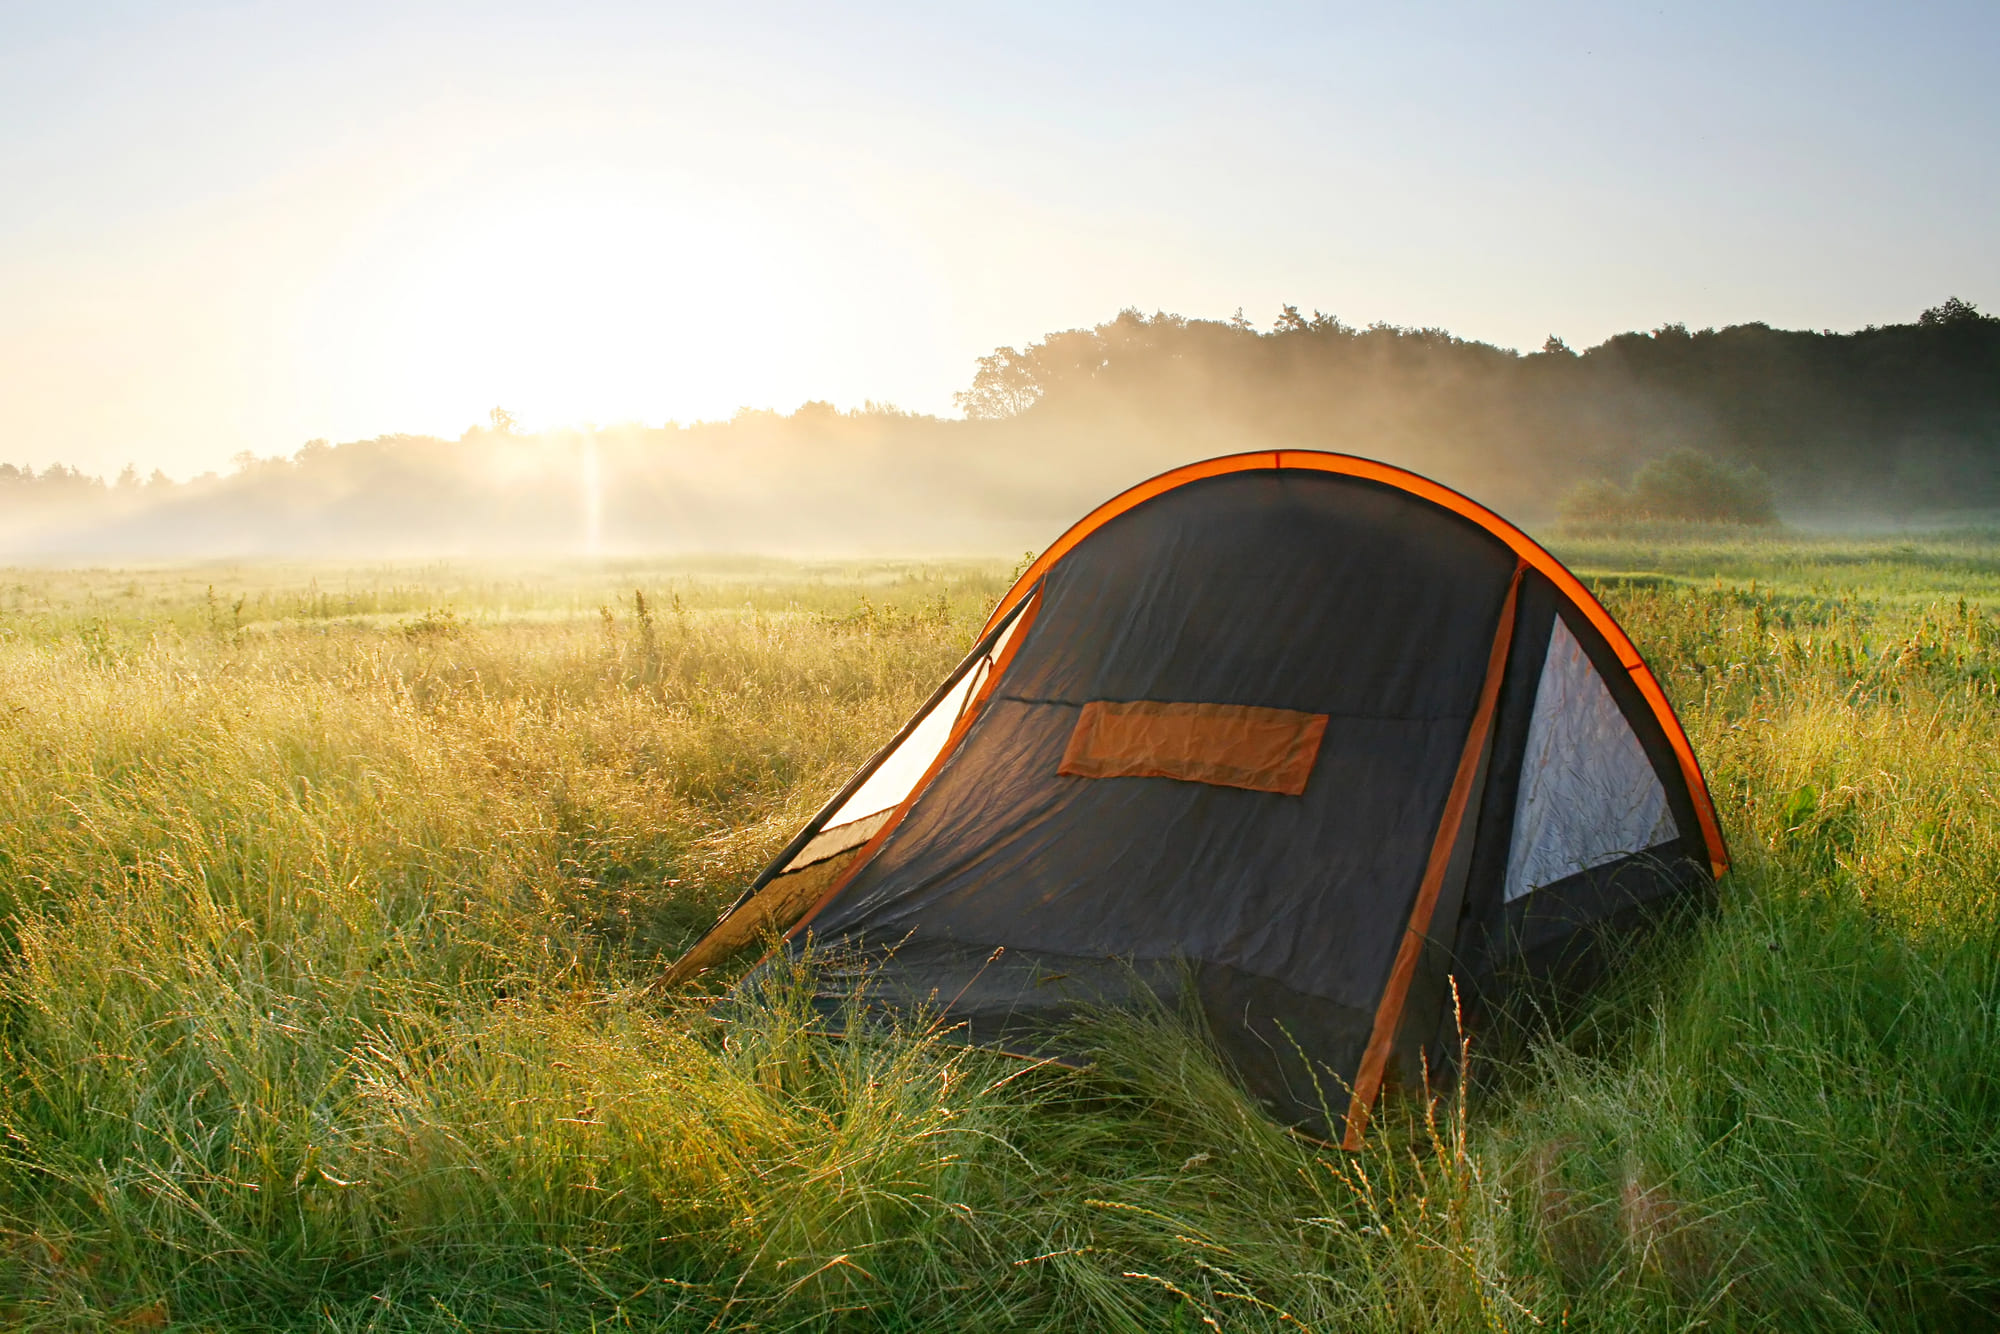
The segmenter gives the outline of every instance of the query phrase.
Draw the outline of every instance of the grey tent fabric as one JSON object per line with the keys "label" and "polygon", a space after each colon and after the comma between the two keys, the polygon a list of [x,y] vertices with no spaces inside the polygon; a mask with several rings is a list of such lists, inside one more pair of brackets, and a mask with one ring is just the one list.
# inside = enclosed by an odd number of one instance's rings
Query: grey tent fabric
{"label": "grey tent fabric", "polygon": [[[769,970],[812,948],[828,1023],[845,1023],[855,994],[882,1011],[924,1009],[971,1041],[1074,1060],[1068,1023],[1084,1008],[1155,1000],[1199,1011],[1245,1085],[1284,1120],[1325,1129],[1384,1080],[1412,1079],[1436,1032],[1449,975],[1496,977],[1507,962],[1579,940],[1630,902],[1704,896],[1724,858],[1698,777],[1674,746],[1679,726],[1641,691],[1638,658],[1572,576],[1509,524],[1433,485],[1363,461],[1290,454],[1243,456],[1112,503],[1081,525],[1002,604],[1011,608],[912,724],[805,830],[672,976],[707,967],[763,925],[790,932]],[[1184,751],[1297,724],[1314,749],[1287,751],[1284,783],[1198,780],[1239,771]],[[1077,766],[1085,717],[1135,719],[1117,744],[1166,744],[1172,763]]]}

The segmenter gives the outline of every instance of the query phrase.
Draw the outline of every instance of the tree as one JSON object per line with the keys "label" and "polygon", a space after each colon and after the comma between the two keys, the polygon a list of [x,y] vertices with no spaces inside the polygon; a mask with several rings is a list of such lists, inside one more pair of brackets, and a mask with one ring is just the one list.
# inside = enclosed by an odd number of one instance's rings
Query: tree
{"label": "tree", "polygon": [[1632,490],[1634,506],[1641,517],[1663,519],[1760,525],[1776,523],[1777,515],[1770,481],[1761,471],[1752,467],[1736,468],[1691,448],[1682,448],[1648,463],[1636,476]]}
{"label": "tree", "polygon": [[1980,313],[1975,304],[1953,295],[1937,306],[1925,310],[1918,318],[1919,326],[1932,327],[1946,327],[2000,322],[2000,318]]}
{"label": "tree", "polygon": [[1608,479],[1596,478],[1581,482],[1562,497],[1558,504],[1558,517],[1564,524],[1590,524],[1616,522],[1629,517],[1630,497],[1624,489]]}
{"label": "tree", "polygon": [[1769,479],[1755,467],[1733,467],[1690,448],[1682,448],[1650,462],[1640,470],[1629,491],[1606,479],[1587,479],[1559,501],[1559,516],[1565,523],[1614,523],[1641,520],[1766,525],[1779,521]]}
{"label": "tree", "polygon": [[990,356],[979,358],[971,388],[954,394],[954,402],[969,419],[997,420],[1018,416],[1039,402],[1044,390],[1035,377],[1031,354],[1025,354],[1012,347],[999,347]]}

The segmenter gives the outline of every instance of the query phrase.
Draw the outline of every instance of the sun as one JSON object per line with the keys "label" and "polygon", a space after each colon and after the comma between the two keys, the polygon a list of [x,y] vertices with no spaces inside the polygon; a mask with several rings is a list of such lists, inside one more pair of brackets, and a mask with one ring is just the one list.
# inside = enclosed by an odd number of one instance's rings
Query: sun
{"label": "sun", "polygon": [[677,191],[666,185],[572,174],[533,176],[468,196],[412,199],[371,222],[322,281],[304,339],[307,355],[379,411],[408,422],[471,421],[501,401],[530,427],[727,413],[785,346],[777,316],[812,300],[796,235],[725,195]]}

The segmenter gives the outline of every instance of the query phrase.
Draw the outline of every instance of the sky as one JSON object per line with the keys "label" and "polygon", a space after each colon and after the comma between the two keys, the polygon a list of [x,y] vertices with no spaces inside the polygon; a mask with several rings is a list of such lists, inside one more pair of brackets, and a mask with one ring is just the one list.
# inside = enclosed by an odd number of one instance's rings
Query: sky
{"label": "sky", "polygon": [[1283,303],[1534,350],[1553,332],[1577,347],[1669,322],[1843,329],[1906,320],[1953,294],[2000,309],[1999,5],[1382,3],[1293,5],[477,3],[205,4],[0,1],[0,461],[188,475],[255,454],[403,431],[454,436],[501,405],[529,427],[705,419],[816,400],[950,414],[980,355],[1135,308],[1270,322]]}

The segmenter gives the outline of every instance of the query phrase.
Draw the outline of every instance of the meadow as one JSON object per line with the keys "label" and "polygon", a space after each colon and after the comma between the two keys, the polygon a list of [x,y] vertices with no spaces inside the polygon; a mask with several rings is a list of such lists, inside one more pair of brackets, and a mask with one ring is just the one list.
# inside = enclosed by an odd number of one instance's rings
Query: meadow
{"label": "meadow", "polygon": [[1178,1015],[1098,1015],[1084,1029],[1095,1065],[1063,1071],[964,1049],[932,1027],[827,1041],[782,987],[768,1010],[721,1021],[658,974],[956,662],[1009,578],[1008,563],[681,561],[205,566],[0,570],[0,1324],[8,1328],[152,1330],[1082,1329],[1124,1330],[1930,1329],[2000,1327],[2000,538],[1976,533],[1851,540],[1663,530],[1555,542],[1631,631],[1676,702],[1706,768],[1737,862],[1713,917],[1649,950],[1588,1006],[1525,1034],[1470,1034],[1469,1081],[1390,1106],[1357,1156],[1290,1135],[1260,1116]]}

